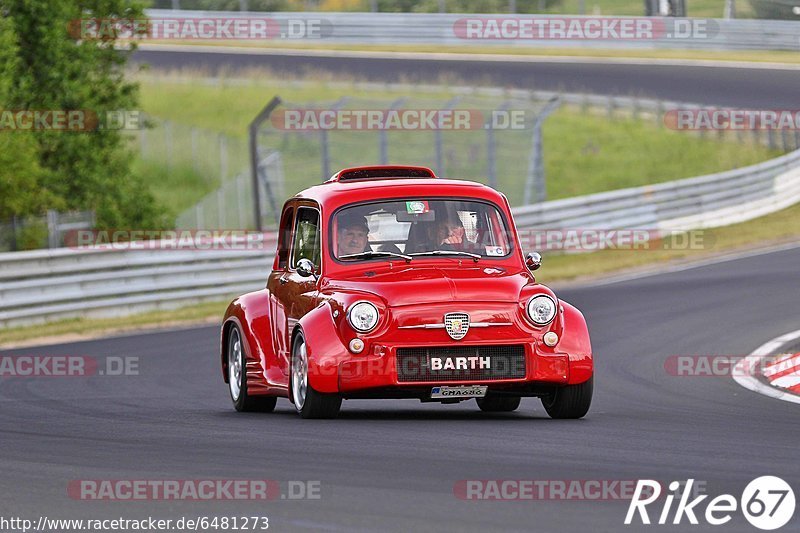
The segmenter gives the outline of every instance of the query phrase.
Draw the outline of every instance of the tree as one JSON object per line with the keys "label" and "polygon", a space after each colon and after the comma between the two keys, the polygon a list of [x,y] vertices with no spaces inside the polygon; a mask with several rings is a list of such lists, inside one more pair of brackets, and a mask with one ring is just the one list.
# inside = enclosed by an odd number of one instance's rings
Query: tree
{"label": "tree", "polygon": [[[12,26],[9,34],[14,38],[14,57],[8,61],[8,71],[4,77],[7,89],[0,102],[5,109],[50,110],[89,110],[102,119],[109,111],[137,109],[138,86],[125,80],[124,67],[130,52],[114,48],[117,41],[113,35],[100,39],[84,39],[70,33],[74,23],[88,19],[144,19],[143,7],[133,0],[0,0],[2,10]],[[163,225],[156,202],[144,184],[133,176],[130,164],[132,157],[122,133],[108,128],[90,132],[50,131],[16,132],[20,136],[27,135],[35,140],[37,161],[43,173],[38,182],[54,199],[53,203],[69,209],[95,210],[99,225],[113,227],[154,227]]]}

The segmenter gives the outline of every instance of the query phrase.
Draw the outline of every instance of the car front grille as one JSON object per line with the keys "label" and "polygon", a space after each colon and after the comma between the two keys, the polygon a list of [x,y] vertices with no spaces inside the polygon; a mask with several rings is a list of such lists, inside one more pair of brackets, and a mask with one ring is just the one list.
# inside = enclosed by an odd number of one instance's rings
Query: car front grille
{"label": "car front grille", "polygon": [[523,345],[465,346],[404,348],[397,349],[396,362],[399,382],[440,382],[514,379],[524,378],[526,374],[525,350]]}

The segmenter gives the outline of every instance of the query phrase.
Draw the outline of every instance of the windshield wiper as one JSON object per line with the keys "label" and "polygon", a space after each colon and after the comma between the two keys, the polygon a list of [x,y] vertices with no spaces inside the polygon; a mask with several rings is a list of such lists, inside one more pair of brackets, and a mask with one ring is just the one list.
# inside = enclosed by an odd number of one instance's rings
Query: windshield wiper
{"label": "windshield wiper", "polygon": [[382,257],[388,256],[401,258],[405,260],[406,262],[410,262],[413,258],[409,255],[386,251],[367,251],[355,254],[350,254],[338,257],[341,260],[356,259],[378,257]]}
{"label": "windshield wiper", "polygon": [[433,255],[437,256],[448,255],[463,255],[471,257],[476,263],[480,260],[482,256],[477,254],[462,251],[458,251],[452,250],[453,251],[443,250],[433,250],[435,251],[430,251],[414,253],[410,254],[412,256],[418,256]]}

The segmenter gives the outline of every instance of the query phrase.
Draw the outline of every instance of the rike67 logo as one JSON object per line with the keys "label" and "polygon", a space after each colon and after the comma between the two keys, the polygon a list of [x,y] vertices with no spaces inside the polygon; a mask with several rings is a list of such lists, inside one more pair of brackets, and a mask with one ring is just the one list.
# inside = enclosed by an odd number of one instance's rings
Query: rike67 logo
{"label": "rike67 logo", "polygon": [[[773,476],[762,476],[751,481],[745,488],[739,500],[730,494],[722,494],[704,503],[709,495],[699,495],[690,500],[694,479],[689,479],[684,483],[676,481],[671,482],[668,487],[669,491],[663,499],[663,506],[659,514],[653,517],[656,523],[662,525],[670,523],[676,525],[681,524],[684,518],[692,525],[700,524],[698,517],[704,519],[708,525],[724,525],[731,521],[734,513],[740,509],[746,520],[753,526],[761,530],[776,530],[787,524],[793,517],[796,503],[794,493],[790,485],[781,478]],[[658,504],[654,505],[648,510],[649,506],[661,498],[662,488],[660,483],[654,480],[638,480],[624,523],[629,526],[638,518],[642,524],[652,524],[649,511],[657,511]],[[673,511],[673,503],[678,500]]]}

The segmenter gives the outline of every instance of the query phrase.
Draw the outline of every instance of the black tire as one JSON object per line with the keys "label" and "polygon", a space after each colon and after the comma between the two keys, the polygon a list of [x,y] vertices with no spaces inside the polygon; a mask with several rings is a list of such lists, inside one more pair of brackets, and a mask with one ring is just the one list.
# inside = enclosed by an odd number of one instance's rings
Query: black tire
{"label": "black tire", "polygon": [[[241,412],[272,412],[275,408],[277,401],[277,397],[260,395],[250,395],[247,390],[246,369],[246,357],[243,343],[244,341],[238,326],[234,325],[229,332],[226,352],[229,387],[229,391],[235,410]],[[234,365],[236,357],[240,358],[238,373]],[[238,356],[236,346],[238,342]]]}
{"label": "black tire", "polygon": [[517,410],[521,401],[521,397],[507,396],[494,396],[492,397],[476,398],[477,404],[481,411],[488,412],[511,412]]}
{"label": "black tire", "polygon": [[305,351],[305,339],[302,332],[298,332],[292,344],[291,379],[291,397],[297,411],[303,419],[332,419],[337,417],[342,403],[342,398],[337,394],[326,394],[316,391],[308,382],[308,376],[307,355]]}
{"label": "black tire", "polygon": [[542,403],[548,415],[554,419],[576,419],[581,418],[586,415],[590,407],[593,393],[593,377],[583,383],[575,385],[569,385],[558,388],[555,392],[548,396],[542,398]]}

